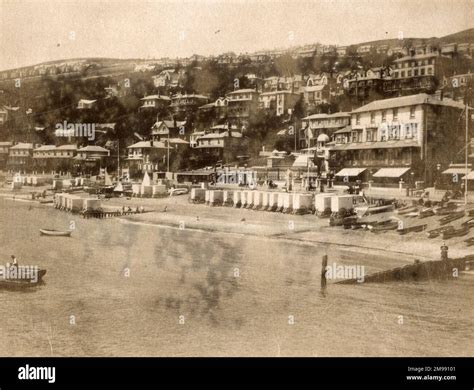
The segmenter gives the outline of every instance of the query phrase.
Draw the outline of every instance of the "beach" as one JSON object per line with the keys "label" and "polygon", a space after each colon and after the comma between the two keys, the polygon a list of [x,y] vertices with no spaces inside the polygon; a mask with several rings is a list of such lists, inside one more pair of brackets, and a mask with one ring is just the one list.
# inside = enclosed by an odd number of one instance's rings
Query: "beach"
{"label": "beach", "polygon": [[[78,215],[60,211],[48,206],[9,197],[0,197],[0,255],[6,263],[13,253],[22,264],[33,263],[47,269],[44,285],[30,292],[0,291],[0,355],[5,356],[462,356],[471,356],[474,345],[469,333],[474,311],[470,298],[474,291],[472,276],[462,274],[454,281],[405,282],[341,285],[330,280],[325,294],[320,291],[321,258],[328,254],[330,264],[363,265],[369,273],[409,264],[416,260],[439,259],[440,240],[420,242],[420,236],[400,237],[394,233],[384,233],[375,240],[370,232],[330,228],[313,215],[299,216],[188,204],[186,196],[160,199],[113,199],[103,203],[112,208],[128,204],[132,207],[143,206],[147,212],[127,217],[104,219],[83,219]],[[75,226],[71,237],[40,237],[39,228],[69,229],[72,220]],[[469,250],[454,242],[450,255],[467,254]]]}

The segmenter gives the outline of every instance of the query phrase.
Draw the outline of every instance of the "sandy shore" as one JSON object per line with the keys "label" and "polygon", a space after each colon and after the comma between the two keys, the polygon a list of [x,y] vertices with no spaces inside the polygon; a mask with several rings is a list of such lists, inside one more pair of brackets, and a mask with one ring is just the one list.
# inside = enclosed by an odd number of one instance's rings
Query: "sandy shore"
{"label": "sandy shore", "polygon": [[[213,207],[202,204],[189,203],[189,194],[174,197],[156,198],[112,198],[103,200],[103,207],[108,210],[120,210],[124,207],[134,210],[141,206],[147,212],[119,218],[122,223],[158,225],[182,230],[187,229],[226,234],[235,234],[265,237],[269,239],[290,240],[294,242],[350,248],[354,251],[380,253],[389,252],[402,255],[401,264],[417,259],[422,260],[434,260],[440,258],[440,248],[443,243],[442,238],[428,239],[425,232],[400,235],[395,231],[391,231],[375,234],[367,230],[346,230],[341,227],[329,227],[329,219],[322,219],[312,215],[296,215],[220,206]],[[473,253],[472,249],[466,246],[464,240],[472,236],[471,232],[468,236],[453,238],[446,242],[449,248],[449,257],[462,257]],[[428,224],[427,230],[439,227],[439,215],[421,219],[394,215],[403,221],[405,227],[422,224]],[[0,197],[13,198],[17,201],[30,201],[32,191],[42,192],[42,187],[19,191],[13,195],[10,191],[0,190]],[[452,223],[456,229],[470,217],[465,217]],[[84,193],[78,193],[79,196],[88,196]],[[32,203],[39,204],[38,200]],[[40,205],[46,207],[51,205]]]}

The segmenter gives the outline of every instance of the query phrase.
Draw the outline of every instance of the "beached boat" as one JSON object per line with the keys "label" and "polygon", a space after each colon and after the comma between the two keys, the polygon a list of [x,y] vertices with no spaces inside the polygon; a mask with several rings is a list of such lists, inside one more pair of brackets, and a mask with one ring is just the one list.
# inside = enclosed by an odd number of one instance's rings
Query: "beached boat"
{"label": "beached boat", "polygon": [[454,212],[448,215],[447,215],[439,220],[440,225],[444,225],[452,222],[465,216],[465,212],[463,211],[457,211],[459,212]]}
{"label": "beached boat", "polygon": [[374,233],[382,232],[385,231],[394,230],[398,228],[399,224],[399,222],[397,221],[390,221],[382,223],[372,226],[371,231]]}
{"label": "beached boat", "polygon": [[442,236],[443,240],[446,240],[455,237],[460,237],[465,235],[469,233],[470,227],[465,225],[458,229],[456,229],[452,231],[447,231],[443,232]]}
{"label": "beached boat", "polygon": [[355,207],[354,209],[356,213],[359,217],[363,217],[392,211],[394,210],[394,205],[392,204],[388,204],[390,205],[374,206],[366,206],[368,205]]}
{"label": "beached boat", "polygon": [[419,209],[415,206],[410,206],[408,207],[404,207],[396,210],[396,213],[400,215],[404,215],[410,213],[419,211],[417,210]]}
{"label": "beached boat", "polygon": [[463,226],[469,226],[469,228],[470,228],[474,227],[474,218],[472,218],[462,223]]}
{"label": "beached boat", "polygon": [[467,246],[473,246],[474,244],[474,237],[470,237],[472,238],[469,238],[463,241],[466,242]]}
{"label": "beached boat", "polygon": [[417,225],[401,229],[397,229],[397,231],[400,235],[404,235],[408,233],[416,232],[420,232],[426,229],[427,225],[425,224],[423,225]]}
{"label": "beached boat", "polygon": [[72,232],[70,231],[60,231],[48,229],[39,229],[41,235],[52,236],[63,236],[68,237],[70,236]]}
{"label": "beached boat", "polygon": [[434,210],[432,208],[429,208],[421,210],[419,214],[419,218],[421,219],[435,215]]}
{"label": "beached boat", "polygon": [[428,231],[428,238],[435,238],[439,236],[445,232],[453,231],[456,229],[451,225],[447,225],[449,226],[444,226],[439,228]]}

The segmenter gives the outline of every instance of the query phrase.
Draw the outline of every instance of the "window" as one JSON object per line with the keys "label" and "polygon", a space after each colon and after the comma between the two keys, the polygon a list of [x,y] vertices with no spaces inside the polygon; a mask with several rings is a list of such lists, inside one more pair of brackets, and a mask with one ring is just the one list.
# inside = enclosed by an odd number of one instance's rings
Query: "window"
{"label": "window", "polygon": [[360,114],[357,114],[356,117],[356,125],[360,125]]}
{"label": "window", "polygon": [[405,77],[405,71],[401,71],[401,76],[402,78]]}
{"label": "window", "polygon": [[375,123],[375,113],[373,112],[371,112],[370,117],[370,123],[373,124]]}
{"label": "window", "polygon": [[412,76],[412,70],[408,70],[407,72],[407,76],[410,77]]}
{"label": "window", "polygon": [[382,112],[382,122],[386,122],[386,112],[384,109]]}
{"label": "window", "polygon": [[425,75],[425,68],[421,68],[420,73],[422,76]]}
{"label": "window", "polygon": [[414,72],[414,76],[418,76],[418,69],[415,69]]}
{"label": "window", "polygon": [[394,121],[398,120],[398,110],[399,109],[395,108],[393,110],[393,119]]}
{"label": "window", "polygon": [[415,117],[415,111],[416,107],[410,107],[410,119],[414,119]]}
{"label": "window", "polygon": [[395,73],[394,71],[394,77],[397,78],[398,78],[399,74],[397,70]]}
{"label": "window", "polygon": [[377,131],[375,130],[367,130],[367,142],[376,141],[377,137]]}
{"label": "window", "polygon": [[432,67],[428,67],[427,70],[427,74],[429,75],[433,75],[433,68]]}

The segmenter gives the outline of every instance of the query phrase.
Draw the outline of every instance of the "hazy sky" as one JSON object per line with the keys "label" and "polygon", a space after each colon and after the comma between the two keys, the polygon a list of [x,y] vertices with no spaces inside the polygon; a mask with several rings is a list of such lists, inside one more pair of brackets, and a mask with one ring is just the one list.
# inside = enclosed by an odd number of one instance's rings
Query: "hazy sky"
{"label": "hazy sky", "polygon": [[314,0],[310,1],[244,0],[169,0],[165,1],[119,0],[0,0],[0,70],[51,60],[78,57],[116,57],[121,58],[182,57],[197,54],[209,55],[232,51],[237,53],[316,42],[342,45],[386,38],[396,38],[401,30],[407,36],[425,37],[446,35],[474,26],[474,0]]}

